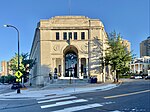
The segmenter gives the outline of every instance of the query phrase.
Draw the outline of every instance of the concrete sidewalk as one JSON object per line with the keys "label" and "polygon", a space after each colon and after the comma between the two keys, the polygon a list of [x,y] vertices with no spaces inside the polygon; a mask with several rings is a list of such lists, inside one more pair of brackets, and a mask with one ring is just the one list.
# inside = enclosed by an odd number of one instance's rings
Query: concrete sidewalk
{"label": "concrete sidewalk", "polygon": [[7,99],[12,98],[16,99],[23,98],[40,98],[48,96],[56,95],[71,94],[80,93],[89,92],[97,90],[108,90],[116,87],[120,84],[101,83],[103,84],[92,84],[82,85],[78,86],[80,85],[65,86],[60,88],[59,86],[54,88],[49,87],[39,88],[29,88],[25,90],[21,90],[21,93],[19,94],[18,95],[16,91],[14,92],[7,93],[3,94],[0,95],[0,99]]}

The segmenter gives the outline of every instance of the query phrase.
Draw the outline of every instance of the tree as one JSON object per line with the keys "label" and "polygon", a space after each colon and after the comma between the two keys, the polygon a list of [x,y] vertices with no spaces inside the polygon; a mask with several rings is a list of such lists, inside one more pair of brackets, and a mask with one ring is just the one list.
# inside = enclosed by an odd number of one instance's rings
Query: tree
{"label": "tree", "polygon": [[[18,71],[18,54],[15,53],[15,56],[11,59],[10,59],[9,63],[10,63],[9,67],[10,65],[10,68],[14,73]],[[22,58],[23,60],[22,54],[19,58],[20,60],[20,71],[24,71],[24,65],[22,63]]]}
{"label": "tree", "polygon": [[26,81],[27,83],[27,81],[29,77],[28,78],[29,74],[30,69],[33,69],[31,68],[35,65],[36,61],[36,58],[35,60],[27,58],[29,57],[28,53],[24,53],[26,54],[22,54],[23,60],[22,58],[22,63],[25,69],[25,71],[22,71],[25,83]]}
{"label": "tree", "polygon": [[113,71],[114,71],[115,77],[117,79],[117,83],[119,79],[119,75],[124,73],[125,71],[126,73],[128,69],[129,71],[129,67],[128,65],[131,60],[131,52],[129,51],[127,51],[127,46],[125,45],[123,45],[122,41],[123,41],[121,36],[119,35],[121,34],[116,34],[116,32],[112,32],[112,34],[111,32],[108,38],[108,46],[109,46],[106,50],[106,54],[104,58],[104,61],[105,65],[110,65]]}
{"label": "tree", "polygon": [[[34,65],[36,60],[29,59],[28,57],[29,57],[28,53],[22,53],[19,58],[20,60],[20,70],[23,74],[23,76],[25,80],[25,82],[26,82],[29,72],[29,71]],[[14,73],[18,71],[18,54],[14,54],[16,55],[10,60],[10,67],[11,69]]]}

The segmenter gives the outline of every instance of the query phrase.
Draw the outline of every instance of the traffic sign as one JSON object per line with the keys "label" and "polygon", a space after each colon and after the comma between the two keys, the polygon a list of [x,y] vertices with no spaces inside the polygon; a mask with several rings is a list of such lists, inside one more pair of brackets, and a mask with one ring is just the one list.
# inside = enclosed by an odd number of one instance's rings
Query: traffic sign
{"label": "traffic sign", "polygon": [[16,82],[21,82],[21,78],[18,79],[17,77]]}
{"label": "traffic sign", "polygon": [[15,74],[16,77],[19,78],[23,75],[20,71],[17,71]]}

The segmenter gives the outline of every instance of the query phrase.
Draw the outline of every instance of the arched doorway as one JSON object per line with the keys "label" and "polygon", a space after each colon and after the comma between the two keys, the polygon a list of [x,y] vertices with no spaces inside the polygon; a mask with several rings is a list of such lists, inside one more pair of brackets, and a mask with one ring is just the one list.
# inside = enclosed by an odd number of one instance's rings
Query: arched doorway
{"label": "arched doorway", "polygon": [[78,52],[76,47],[72,46],[68,46],[64,51],[64,55],[65,65],[65,72],[64,77],[76,77],[77,78],[78,77],[77,73],[78,61]]}

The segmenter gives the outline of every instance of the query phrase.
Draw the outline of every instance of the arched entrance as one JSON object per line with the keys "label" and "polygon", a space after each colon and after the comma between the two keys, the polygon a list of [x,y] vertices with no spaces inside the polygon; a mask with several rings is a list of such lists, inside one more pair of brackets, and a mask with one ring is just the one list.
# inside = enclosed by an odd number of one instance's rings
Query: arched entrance
{"label": "arched entrance", "polygon": [[78,61],[78,51],[76,47],[72,46],[70,46],[66,47],[66,49],[64,50],[64,54],[65,66],[65,72],[64,77],[76,77],[77,78],[78,77],[77,73]]}

